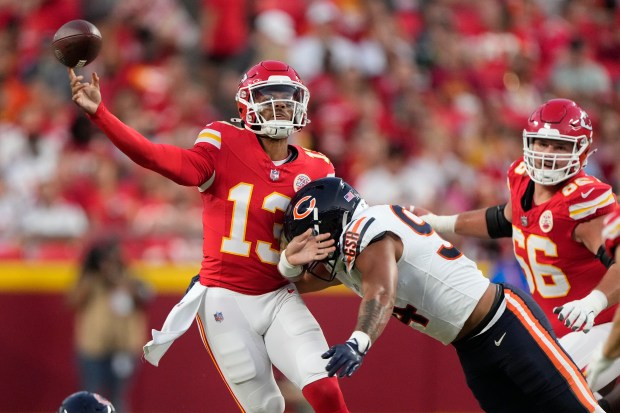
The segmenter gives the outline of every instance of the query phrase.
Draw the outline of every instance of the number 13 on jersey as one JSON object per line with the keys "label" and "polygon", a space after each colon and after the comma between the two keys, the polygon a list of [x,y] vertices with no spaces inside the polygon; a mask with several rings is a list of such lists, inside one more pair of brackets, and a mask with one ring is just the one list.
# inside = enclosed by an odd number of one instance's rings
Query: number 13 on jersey
{"label": "number 13 on jersey", "polygon": [[[252,242],[246,239],[249,211],[254,185],[241,182],[229,190],[228,200],[234,203],[232,213],[230,233],[228,237],[223,237],[221,245],[221,251],[225,253],[241,256],[249,257],[252,246]],[[279,249],[272,249],[272,241],[256,239],[255,252],[261,261],[267,263],[277,265],[279,258]],[[261,208],[270,213],[275,214],[277,210],[284,212],[290,201],[290,198],[278,192],[272,192],[263,199]],[[274,224],[272,236],[278,241],[282,228],[282,224]]]}

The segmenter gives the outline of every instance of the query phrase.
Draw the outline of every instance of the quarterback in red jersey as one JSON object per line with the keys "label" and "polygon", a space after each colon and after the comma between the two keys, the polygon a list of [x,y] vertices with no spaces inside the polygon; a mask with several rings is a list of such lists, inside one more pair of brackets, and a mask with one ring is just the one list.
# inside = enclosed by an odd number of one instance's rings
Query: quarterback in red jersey
{"label": "quarterback in red jersey", "polygon": [[[556,335],[579,367],[585,367],[597,342],[604,341],[609,333],[614,305],[618,302],[619,270],[604,250],[601,234],[604,216],[619,208],[610,186],[587,174],[583,169],[592,150],[592,124],[587,114],[575,102],[564,99],[552,99],[535,110],[530,117],[523,135],[523,157],[512,164],[508,172],[510,199],[507,204],[448,216],[437,216],[417,207],[413,210],[441,233],[453,233],[484,238],[512,237],[515,255],[527,279],[530,291],[552,323]],[[620,373],[620,364],[608,379],[607,384]],[[593,327],[595,316],[597,325]]]}
{"label": "quarterback in red jersey", "polygon": [[81,107],[117,147],[138,164],[159,173],[181,185],[198,187],[203,201],[204,256],[198,282],[193,283],[180,303],[171,311],[161,331],[153,330],[153,338],[144,348],[146,360],[156,365],[175,339],[185,332],[196,317],[203,340],[240,409],[246,412],[284,412],[284,400],[274,378],[272,364],[300,388],[315,412],[348,412],[336,379],[327,377],[325,361],[319,356],[329,348],[319,326],[293,285],[281,277],[277,268],[280,253],[279,240],[285,210],[295,192],[312,180],[334,175],[333,164],[323,155],[288,143],[288,136],[306,125],[309,93],[296,72],[287,64],[276,61],[263,61],[249,69],[240,82],[236,97],[241,127],[225,122],[213,122],[201,130],[192,149],[152,143],[112,115],[102,102],[98,77],[94,72],[89,83],[69,69],[74,103]]}

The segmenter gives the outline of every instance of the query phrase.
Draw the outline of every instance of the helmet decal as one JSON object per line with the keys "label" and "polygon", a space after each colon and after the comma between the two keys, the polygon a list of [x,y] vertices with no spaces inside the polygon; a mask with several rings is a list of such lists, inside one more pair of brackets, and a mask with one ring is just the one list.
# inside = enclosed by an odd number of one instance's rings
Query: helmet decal
{"label": "helmet decal", "polygon": [[[316,206],[316,199],[311,196],[305,196],[299,200],[296,204],[293,209],[293,215],[295,220],[300,220],[305,218],[309,216],[312,212]],[[310,202],[307,208],[304,212],[300,212],[299,209],[301,206],[303,204],[310,199]]]}

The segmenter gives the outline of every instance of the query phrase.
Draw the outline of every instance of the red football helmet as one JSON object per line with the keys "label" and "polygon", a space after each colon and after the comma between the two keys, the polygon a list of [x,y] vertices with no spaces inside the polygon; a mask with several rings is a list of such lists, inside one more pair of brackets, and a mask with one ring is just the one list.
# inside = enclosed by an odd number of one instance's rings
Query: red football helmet
{"label": "red football helmet", "polygon": [[[545,185],[555,185],[573,176],[586,166],[588,156],[592,153],[591,150],[593,130],[591,121],[587,113],[571,100],[565,99],[553,99],[548,101],[535,110],[530,117],[526,128],[523,132],[523,145],[525,166],[529,176],[534,182]],[[534,143],[537,139],[552,140],[572,143],[572,151],[565,153],[534,150]]]}
{"label": "red football helmet", "polygon": [[257,134],[279,139],[287,138],[292,132],[302,129],[307,123],[307,107],[309,99],[309,91],[303,84],[297,72],[287,64],[277,61],[262,61],[248,70],[240,82],[236,96],[237,104],[241,118],[245,128]]}

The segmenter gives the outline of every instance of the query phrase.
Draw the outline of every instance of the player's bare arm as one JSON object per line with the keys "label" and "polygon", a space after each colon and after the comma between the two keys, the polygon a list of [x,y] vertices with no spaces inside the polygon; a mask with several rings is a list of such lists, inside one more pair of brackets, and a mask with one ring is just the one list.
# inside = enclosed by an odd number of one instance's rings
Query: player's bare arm
{"label": "player's bare arm", "polygon": [[362,301],[359,308],[358,319],[355,330],[365,332],[370,338],[371,342],[375,342],[385,328],[391,317],[394,305],[398,278],[397,260],[402,255],[402,242],[394,235],[388,233],[384,238],[369,245],[356,257],[355,266],[362,274]]}
{"label": "player's bare arm", "polygon": [[[575,240],[582,243],[595,255],[599,254],[602,250],[603,246],[603,239],[601,235],[604,224],[605,215],[580,224],[575,229],[573,236]],[[612,306],[620,301],[620,270],[617,263],[610,266],[605,274],[595,289],[603,292],[606,296],[608,301],[607,306]]]}
{"label": "player's bare arm", "polygon": [[456,215],[446,216],[438,216],[425,209],[418,207],[413,208],[413,212],[431,225],[439,234],[456,234],[464,236],[471,236],[484,239],[507,237],[509,232],[508,228],[512,220],[511,202],[506,203],[508,204],[464,212]]}

